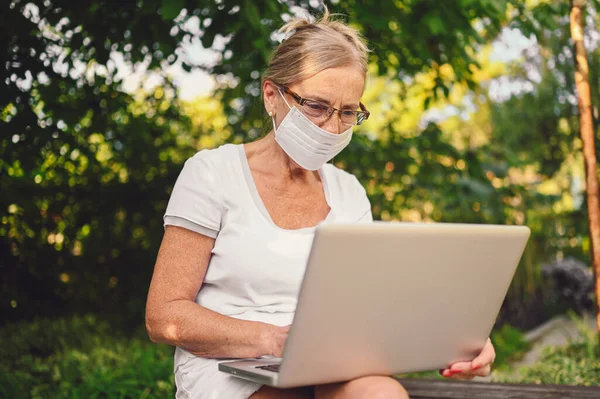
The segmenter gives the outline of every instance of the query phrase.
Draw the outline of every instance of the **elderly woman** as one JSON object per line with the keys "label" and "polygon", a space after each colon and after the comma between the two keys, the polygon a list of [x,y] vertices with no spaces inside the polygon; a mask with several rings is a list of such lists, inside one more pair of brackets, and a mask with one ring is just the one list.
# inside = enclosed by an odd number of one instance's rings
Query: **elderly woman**
{"label": "elderly woman", "polygon": [[[319,386],[280,390],[236,378],[218,371],[216,359],[270,356],[281,357],[296,305],[297,296],[316,224],[372,221],[370,205],[364,189],[354,176],[327,163],[350,143],[353,128],[370,116],[360,100],[365,87],[368,49],[357,31],[341,22],[330,20],[327,10],[319,21],[293,20],[281,28],[289,37],[275,49],[262,81],[264,108],[273,121],[273,130],[262,139],[243,145],[224,145],[216,149],[201,151],[187,161],[175,185],[164,218],[166,226],[147,300],[146,326],[152,341],[176,346],[174,364],[177,398],[408,398],[405,389],[392,377],[368,376],[350,381]],[[441,372],[446,377],[466,378],[489,373],[494,351],[489,340],[481,355],[470,363],[459,363]]]}

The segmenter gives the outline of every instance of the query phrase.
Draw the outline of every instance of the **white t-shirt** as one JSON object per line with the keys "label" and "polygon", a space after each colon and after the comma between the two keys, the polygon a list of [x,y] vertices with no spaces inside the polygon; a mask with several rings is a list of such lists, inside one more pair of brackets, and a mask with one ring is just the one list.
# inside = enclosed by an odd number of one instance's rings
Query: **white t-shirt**
{"label": "white t-shirt", "polygon": [[[196,298],[197,303],[209,309],[235,318],[265,322],[281,326],[291,324],[296,306],[298,293],[304,273],[315,228],[311,227],[289,230],[278,227],[272,220],[260,197],[253,180],[244,147],[240,145],[227,144],[213,150],[202,150],[186,161],[172,192],[164,218],[164,224],[184,227],[216,239],[204,281]],[[327,163],[318,172],[321,178],[327,203],[331,209],[323,223],[356,222],[372,222],[371,207],[364,188],[354,176]],[[194,356],[178,347],[175,357],[175,370],[182,357]]]}

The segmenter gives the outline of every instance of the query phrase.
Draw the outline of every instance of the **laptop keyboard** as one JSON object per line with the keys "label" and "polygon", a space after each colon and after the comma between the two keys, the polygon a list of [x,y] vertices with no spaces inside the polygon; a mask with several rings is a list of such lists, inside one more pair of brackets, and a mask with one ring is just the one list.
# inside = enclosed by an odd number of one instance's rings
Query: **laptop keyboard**
{"label": "laptop keyboard", "polygon": [[273,372],[279,372],[279,370],[280,364],[268,364],[270,365],[256,366],[255,368],[261,369]]}

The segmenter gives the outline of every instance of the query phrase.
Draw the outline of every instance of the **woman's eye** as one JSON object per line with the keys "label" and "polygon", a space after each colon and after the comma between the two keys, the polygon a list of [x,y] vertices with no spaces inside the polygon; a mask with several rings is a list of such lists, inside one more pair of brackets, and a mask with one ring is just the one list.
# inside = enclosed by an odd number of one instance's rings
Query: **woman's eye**
{"label": "woman's eye", "polygon": [[305,105],[309,107],[311,110],[318,111],[326,111],[327,109],[327,107],[321,104],[317,103],[307,102]]}

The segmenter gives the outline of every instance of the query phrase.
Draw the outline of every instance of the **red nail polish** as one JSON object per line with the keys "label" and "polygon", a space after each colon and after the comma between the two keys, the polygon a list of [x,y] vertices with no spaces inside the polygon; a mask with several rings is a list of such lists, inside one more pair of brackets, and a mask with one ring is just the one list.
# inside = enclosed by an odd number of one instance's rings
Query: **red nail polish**
{"label": "red nail polish", "polygon": [[474,370],[475,370],[479,368],[481,366],[477,365],[473,366],[472,364],[471,369]]}

